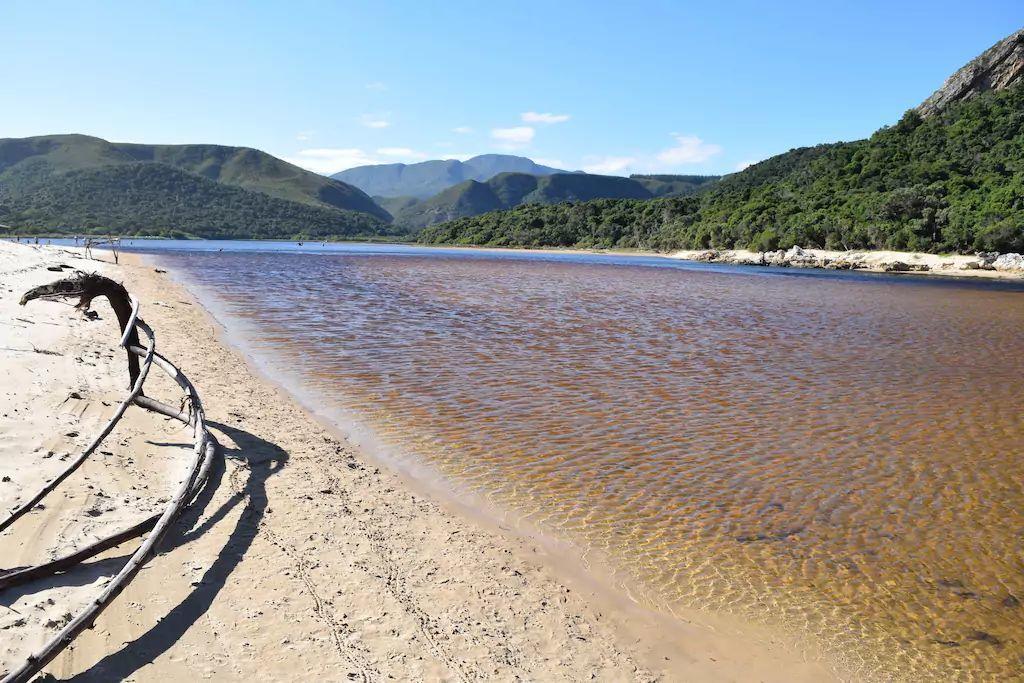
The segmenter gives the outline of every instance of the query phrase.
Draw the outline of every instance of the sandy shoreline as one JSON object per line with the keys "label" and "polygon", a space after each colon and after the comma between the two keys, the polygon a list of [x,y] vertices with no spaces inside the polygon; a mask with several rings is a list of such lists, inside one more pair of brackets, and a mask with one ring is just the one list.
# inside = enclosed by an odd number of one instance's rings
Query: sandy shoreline
{"label": "sandy shoreline", "polygon": [[[6,377],[1,402],[5,441],[0,447],[0,501],[7,508],[38,484],[103,421],[126,384],[123,355],[116,349],[116,324],[104,301],[96,303],[100,321],[87,321],[68,307],[40,301],[19,309],[15,301],[26,288],[61,277],[45,268],[59,263],[102,272],[122,281],[143,302],[142,315],[155,329],[160,348],[194,380],[228,459],[200,508],[185,519],[166,547],[97,623],[47,670],[59,680],[182,680],[200,677],[218,680],[528,680],[829,680],[832,675],[771,630],[695,613],[675,621],[616,600],[537,541],[472,517],[451,501],[435,499],[325,427],[287,395],[257,375],[239,353],[222,342],[218,325],[187,291],[134,256],[122,256],[120,267],[81,260],[69,251],[0,243],[0,368]],[[6,564],[31,564],[151,513],[172,488],[189,451],[184,433],[174,424],[133,408],[98,456],[37,511],[0,537]],[[0,593],[0,670],[25,656],[97,590],[117,562],[98,561],[67,577]],[[107,553],[121,559],[132,546]]]}
{"label": "sandy shoreline", "polygon": [[1007,280],[1024,280],[1024,268],[997,269],[987,260],[974,255],[956,254],[943,255],[919,252],[905,252],[886,250],[840,251],[808,248],[798,249],[796,258],[792,257],[793,252],[756,252],[743,249],[721,250],[680,250],[669,252],[617,249],[538,248],[534,249],[478,246],[432,245],[412,244],[416,247],[517,253],[576,254],[620,256],[637,256],[726,265],[749,266],[766,266],[776,268],[802,268],[820,270],[856,270],[861,272]]}

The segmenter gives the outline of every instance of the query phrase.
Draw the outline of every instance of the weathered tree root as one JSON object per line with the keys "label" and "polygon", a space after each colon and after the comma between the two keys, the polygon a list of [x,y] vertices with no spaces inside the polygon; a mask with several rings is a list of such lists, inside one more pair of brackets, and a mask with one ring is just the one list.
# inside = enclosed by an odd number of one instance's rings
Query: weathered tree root
{"label": "weathered tree root", "polygon": [[[117,575],[110,580],[103,592],[53,638],[23,664],[3,677],[2,683],[23,683],[31,680],[84,630],[91,627],[97,617],[124,589],[152,556],[174,521],[203,488],[219,449],[205,422],[205,414],[194,386],[170,361],[155,352],[155,337],[148,325],[138,319],[138,304],[132,302],[123,286],[103,276],[79,274],[74,277],[30,290],[22,297],[21,304],[37,298],[54,299],[77,296],[80,300],[78,306],[84,310],[95,296],[107,296],[123,329],[121,343],[128,353],[132,390],[103,430],[76,461],[7,519],[0,528],[4,529],[29,510],[80,466],[110,432],[130,403],[169,416],[193,427],[194,453],[189,471],[162,514],[148,518],[133,526],[59,559],[38,566],[11,570],[0,575],[0,589],[30,580],[54,575],[72,568],[86,559],[149,531],[148,535]],[[143,395],[142,386],[150,368],[154,363],[170,376],[184,391],[189,411],[179,410]],[[138,329],[150,339],[145,349],[139,345]]]}
{"label": "weathered tree root", "polygon": [[[127,291],[123,285],[101,275],[76,271],[73,277],[60,280],[31,289],[22,296],[19,302],[22,306],[35,299],[54,300],[78,297],[76,308],[83,311],[88,310],[93,300],[98,297],[106,297],[114,311],[123,334],[122,347],[140,346],[138,331],[130,324],[137,312]],[[140,372],[139,359],[129,352],[127,356],[129,372],[129,381],[133,386]]]}
{"label": "weathered tree root", "polygon": [[0,532],[4,531],[18,519],[35,507],[44,497],[54,490],[69,476],[77,470],[96,449],[109,434],[123,415],[129,405],[141,394],[143,385],[153,361],[153,355],[155,351],[155,338],[147,325],[142,320],[137,320],[136,325],[144,329],[149,337],[149,342],[142,367],[129,394],[119,405],[114,414],[101,431],[69,466],[50,481],[30,499],[11,512],[9,516],[0,523]]}

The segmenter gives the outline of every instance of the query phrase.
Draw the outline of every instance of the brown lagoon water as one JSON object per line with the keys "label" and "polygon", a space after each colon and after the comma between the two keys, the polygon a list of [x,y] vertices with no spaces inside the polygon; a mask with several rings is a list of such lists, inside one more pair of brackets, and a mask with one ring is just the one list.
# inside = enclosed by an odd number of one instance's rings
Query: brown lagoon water
{"label": "brown lagoon water", "polygon": [[217,301],[220,314],[274,374],[285,373],[327,411],[354,410],[385,443],[534,525],[604,556],[649,606],[666,611],[678,606],[723,612],[786,627],[815,641],[844,673],[858,679],[1011,679],[1024,671],[1024,293],[988,287],[874,277],[825,277],[717,268],[689,268],[651,259],[513,257],[390,249],[377,253],[340,247],[322,253],[198,252],[164,256]]}

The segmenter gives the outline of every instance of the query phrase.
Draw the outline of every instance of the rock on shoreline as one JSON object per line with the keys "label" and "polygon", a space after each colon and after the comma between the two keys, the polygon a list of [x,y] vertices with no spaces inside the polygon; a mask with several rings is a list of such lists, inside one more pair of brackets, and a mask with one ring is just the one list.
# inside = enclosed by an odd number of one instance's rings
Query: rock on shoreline
{"label": "rock on shoreline", "polygon": [[1024,255],[1013,253],[1003,254],[982,252],[973,256],[967,255],[943,256],[927,254],[896,252],[862,252],[848,251],[844,252],[802,248],[796,245],[787,250],[756,252],[745,250],[727,250],[721,251],[713,249],[676,252],[675,258],[712,263],[843,270],[862,270],[888,272],[935,272],[955,274],[959,271],[996,271],[1024,276]]}

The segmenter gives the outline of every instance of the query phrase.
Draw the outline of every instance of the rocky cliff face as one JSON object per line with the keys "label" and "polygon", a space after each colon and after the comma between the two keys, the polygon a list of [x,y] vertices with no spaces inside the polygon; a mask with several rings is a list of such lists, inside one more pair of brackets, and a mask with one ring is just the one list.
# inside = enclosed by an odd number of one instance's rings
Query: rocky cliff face
{"label": "rocky cliff face", "polygon": [[996,44],[949,77],[943,85],[916,109],[924,117],[938,112],[953,103],[969,99],[985,91],[1003,89],[1024,81],[1024,29],[1021,29]]}

